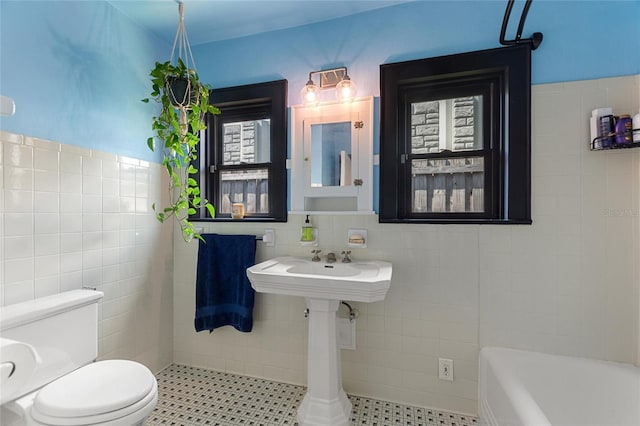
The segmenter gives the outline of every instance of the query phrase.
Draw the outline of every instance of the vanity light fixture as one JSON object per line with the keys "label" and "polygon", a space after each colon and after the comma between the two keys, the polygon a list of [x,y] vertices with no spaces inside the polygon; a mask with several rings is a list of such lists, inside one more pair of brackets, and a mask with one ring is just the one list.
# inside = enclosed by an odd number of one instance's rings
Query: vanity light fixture
{"label": "vanity light fixture", "polygon": [[[350,101],[354,99],[356,94],[356,85],[348,76],[346,66],[332,69],[310,72],[308,81],[301,91],[302,102],[306,105],[316,105],[319,101],[320,90],[330,88],[336,88],[336,95],[338,100],[343,101]],[[314,75],[320,75],[319,86],[316,85],[313,79]]]}

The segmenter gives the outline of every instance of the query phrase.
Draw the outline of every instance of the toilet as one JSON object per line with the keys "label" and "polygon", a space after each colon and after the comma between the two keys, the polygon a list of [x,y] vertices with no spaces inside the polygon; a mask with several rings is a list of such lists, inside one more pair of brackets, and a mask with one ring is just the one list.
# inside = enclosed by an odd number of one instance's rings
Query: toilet
{"label": "toilet", "polygon": [[98,340],[98,302],[103,296],[102,292],[82,289],[66,292],[0,308],[0,418],[3,426],[140,426],[157,405],[157,381],[148,368],[137,362],[126,360],[110,360],[96,361]]}

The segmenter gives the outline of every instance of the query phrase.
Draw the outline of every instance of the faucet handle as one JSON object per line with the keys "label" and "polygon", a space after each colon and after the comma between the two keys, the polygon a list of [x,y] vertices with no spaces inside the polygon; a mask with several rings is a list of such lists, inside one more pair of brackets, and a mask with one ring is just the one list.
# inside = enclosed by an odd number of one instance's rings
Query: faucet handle
{"label": "faucet handle", "polygon": [[314,255],[311,260],[315,262],[318,261],[322,260],[321,259],[319,255],[319,253],[323,250],[318,249],[314,249],[310,252]]}
{"label": "faucet handle", "polygon": [[350,250],[346,251],[342,251],[341,254],[344,255],[343,260],[342,258],[342,263],[351,263],[352,259],[348,256],[352,253],[351,252]]}

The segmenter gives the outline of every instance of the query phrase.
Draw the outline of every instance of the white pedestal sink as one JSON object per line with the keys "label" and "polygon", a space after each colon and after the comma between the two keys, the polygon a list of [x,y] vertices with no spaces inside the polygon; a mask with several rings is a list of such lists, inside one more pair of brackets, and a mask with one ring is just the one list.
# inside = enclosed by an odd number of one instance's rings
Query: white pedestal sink
{"label": "white pedestal sink", "polygon": [[247,269],[247,274],[256,292],[300,296],[305,297],[309,313],[308,370],[308,390],[298,410],[298,421],[301,426],[345,426],[350,424],[351,404],[342,388],[340,354],[337,344],[336,327],[336,314],[341,300],[364,302],[373,302],[383,300],[390,286],[392,267],[391,263],[380,261],[371,261],[344,263],[313,262],[308,259],[292,257],[280,257],[257,264]]}

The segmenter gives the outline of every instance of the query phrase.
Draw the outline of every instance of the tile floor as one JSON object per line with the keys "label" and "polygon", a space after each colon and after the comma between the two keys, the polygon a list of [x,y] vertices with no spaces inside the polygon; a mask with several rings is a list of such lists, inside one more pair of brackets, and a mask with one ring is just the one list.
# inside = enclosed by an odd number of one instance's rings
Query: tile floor
{"label": "tile floor", "polygon": [[[306,387],[174,364],[161,372],[157,376],[159,391],[158,405],[149,417],[144,426],[169,425],[189,426],[194,425],[222,426],[245,425],[265,426],[286,425],[296,425],[296,410],[306,391]],[[349,395],[353,407],[351,425],[393,425],[416,426],[476,426],[477,418],[429,409],[405,405],[362,397]]]}

